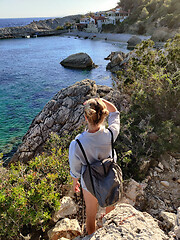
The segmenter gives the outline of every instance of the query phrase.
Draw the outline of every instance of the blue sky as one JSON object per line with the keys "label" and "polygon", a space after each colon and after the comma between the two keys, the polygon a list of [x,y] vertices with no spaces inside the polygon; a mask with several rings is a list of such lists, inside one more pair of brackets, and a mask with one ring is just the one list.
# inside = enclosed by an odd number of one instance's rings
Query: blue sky
{"label": "blue sky", "polygon": [[116,7],[118,0],[0,0],[0,18],[12,18],[39,17],[60,17],[69,15],[74,14],[83,14],[89,12],[93,12],[101,10],[107,10]]}

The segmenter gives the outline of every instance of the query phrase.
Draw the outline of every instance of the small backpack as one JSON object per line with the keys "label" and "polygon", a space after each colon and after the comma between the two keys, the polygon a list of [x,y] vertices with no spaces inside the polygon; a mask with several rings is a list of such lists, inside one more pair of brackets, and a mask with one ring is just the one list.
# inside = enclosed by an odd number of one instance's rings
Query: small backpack
{"label": "small backpack", "polygon": [[97,198],[98,202],[101,207],[106,207],[114,204],[120,200],[122,195],[123,188],[122,187],[122,173],[121,169],[118,164],[114,161],[113,135],[112,131],[108,128],[111,134],[112,157],[113,158],[109,158],[101,160],[97,159],[93,163],[89,163],[85,152],[83,147],[79,139],[76,139],[77,142],[82,152],[87,164],[86,167],[85,171],[82,176],[88,191]]}

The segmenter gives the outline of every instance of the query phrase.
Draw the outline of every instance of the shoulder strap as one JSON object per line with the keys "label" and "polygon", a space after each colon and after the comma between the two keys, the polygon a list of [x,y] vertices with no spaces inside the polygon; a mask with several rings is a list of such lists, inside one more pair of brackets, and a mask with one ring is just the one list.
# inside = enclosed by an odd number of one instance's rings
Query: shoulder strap
{"label": "shoulder strap", "polygon": [[77,142],[81,150],[86,161],[87,165],[89,165],[89,163],[86,155],[83,147],[79,139],[76,139]]}
{"label": "shoulder strap", "polygon": [[106,128],[110,131],[111,135],[111,139],[112,153],[112,157],[114,160],[114,144],[113,133],[111,129],[110,128]]}
{"label": "shoulder strap", "polygon": [[90,167],[90,163],[89,163],[86,155],[83,147],[79,139],[76,139],[77,142],[83,154],[87,164],[90,177],[90,180],[91,182],[94,195],[95,197],[95,191],[94,184],[92,176]]}

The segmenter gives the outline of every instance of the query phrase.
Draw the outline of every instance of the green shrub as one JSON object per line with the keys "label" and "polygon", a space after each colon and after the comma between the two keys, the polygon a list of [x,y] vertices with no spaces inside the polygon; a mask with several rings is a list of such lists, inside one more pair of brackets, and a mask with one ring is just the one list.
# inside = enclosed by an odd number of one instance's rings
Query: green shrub
{"label": "green shrub", "polygon": [[131,151],[132,154],[127,157],[131,160],[127,164],[121,163],[126,169],[127,174],[132,175],[138,169],[141,157],[147,158],[152,157],[157,158],[163,151],[178,151],[180,148],[180,107],[179,103],[180,95],[180,73],[179,69],[180,65],[180,35],[177,35],[174,39],[167,42],[163,50],[155,50],[153,47],[154,44],[151,40],[145,41],[137,47],[131,57],[126,69],[122,70],[117,73],[118,79],[116,83],[121,93],[127,94],[131,96],[131,103],[129,113],[121,113],[121,132],[119,137],[118,146],[120,156],[123,160],[127,153],[127,152]]}
{"label": "green shrub", "polygon": [[59,201],[64,193],[66,185],[71,183],[70,181],[68,157],[68,150],[60,144],[67,141],[60,138],[55,134],[53,134],[47,144],[48,151],[36,157],[26,165],[19,162],[16,165],[12,164],[8,170],[4,169],[0,177],[0,238],[5,239],[21,239],[20,235],[24,227],[31,226],[31,228],[38,230],[39,229],[45,230],[51,217],[52,211],[58,209],[60,205]]}
{"label": "green shrub", "polygon": [[57,25],[56,30],[64,30],[64,27],[62,26],[58,26]]}

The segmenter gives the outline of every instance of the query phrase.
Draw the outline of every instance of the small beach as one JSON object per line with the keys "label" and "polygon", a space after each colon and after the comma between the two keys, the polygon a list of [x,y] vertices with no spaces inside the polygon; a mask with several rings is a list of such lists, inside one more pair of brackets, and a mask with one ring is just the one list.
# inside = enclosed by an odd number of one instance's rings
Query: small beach
{"label": "small beach", "polygon": [[[74,36],[82,38],[87,38],[95,40],[102,40],[118,42],[126,42],[134,35],[126,33],[94,33],[90,33],[82,31],[71,31],[71,32],[63,34],[63,35],[68,36]],[[151,36],[135,35],[138,37],[142,40],[150,39],[151,37]]]}

